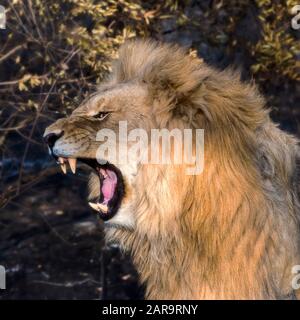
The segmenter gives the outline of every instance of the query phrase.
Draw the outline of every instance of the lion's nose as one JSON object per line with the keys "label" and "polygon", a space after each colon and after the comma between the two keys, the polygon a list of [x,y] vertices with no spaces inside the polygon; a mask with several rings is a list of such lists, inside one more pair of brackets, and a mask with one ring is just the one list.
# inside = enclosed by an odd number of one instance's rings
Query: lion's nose
{"label": "lion's nose", "polygon": [[52,149],[56,141],[63,135],[64,131],[59,131],[61,132],[54,132],[48,133],[48,134],[44,136],[44,140],[46,144],[47,143],[50,148]]}

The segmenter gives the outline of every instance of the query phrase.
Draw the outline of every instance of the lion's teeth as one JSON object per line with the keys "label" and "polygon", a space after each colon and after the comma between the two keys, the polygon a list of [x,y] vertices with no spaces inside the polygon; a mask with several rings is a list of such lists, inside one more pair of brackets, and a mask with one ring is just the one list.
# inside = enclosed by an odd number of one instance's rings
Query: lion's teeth
{"label": "lion's teeth", "polygon": [[88,203],[90,207],[98,212],[101,210],[102,212],[107,213],[108,211],[108,206],[104,204],[98,203],[94,203],[90,202]]}
{"label": "lion's teeth", "polygon": [[59,157],[57,161],[58,164],[60,164],[60,166],[64,174],[68,173],[67,172],[67,167],[65,161],[65,159],[61,157]]}
{"label": "lion's teeth", "polygon": [[67,167],[65,163],[61,163],[60,166],[64,174],[68,173],[67,172]]}
{"label": "lion's teeth", "polygon": [[90,202],[88,202],[88,203],[90,207],[98,212],[99,211],[98,204]]}
{"label": "lion's teeth", "polygon": [[104,178],[107,178],[107,174],[105,170],[101,168],[100,171],[100,172]]}
{"label": "lion's teeth", "polygon": [[98,203],[98,208],[105,213],[109,212],[108,211],[108,209],[107,205],[102,204]]}
{"label": "lion's teeth", "polygon": [[74,175],[76,172],[76,164],[77,160],[73,158],[70,158],[68,159],[71,170]]}

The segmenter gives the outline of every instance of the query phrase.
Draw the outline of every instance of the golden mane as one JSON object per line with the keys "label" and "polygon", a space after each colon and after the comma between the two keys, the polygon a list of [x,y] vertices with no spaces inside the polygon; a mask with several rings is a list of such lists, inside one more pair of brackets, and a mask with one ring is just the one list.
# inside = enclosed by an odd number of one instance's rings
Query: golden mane
{"label": "golden mane", "polygon": [[132,231],[117,229],[107,230],[107,241],[117,241],[126,250],[130,250],[142,280],[147,284],[147,297],[157,299],[200,299],[204,298],[227,299],[270,299],[293,297],[294,293],[291,287],[292,266],[300,263],[299,250],[299,205],[295,177],[298,148],[296,139],[284,133],[271,121],[263,99],[253,84],[241,83],[238,75],[230,70],[218,71],[190,56],[179,46],[149,41],[134,40],[122,46],[107,85],[112,86],[119,83],[133,81],[147,86],[156,124],[161,128],[181,127],[200,128],[205,130],[205,171],[199,176],[185,176],[183,166],[142,165],[136,183],[138,192],[135,203],[136,230]]}

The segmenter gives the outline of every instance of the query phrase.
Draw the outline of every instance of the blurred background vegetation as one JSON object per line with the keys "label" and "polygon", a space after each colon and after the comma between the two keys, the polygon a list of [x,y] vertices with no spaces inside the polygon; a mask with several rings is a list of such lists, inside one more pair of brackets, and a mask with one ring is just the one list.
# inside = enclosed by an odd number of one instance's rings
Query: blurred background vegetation
{"label": "blurred background vegetation", "polygon": [[137,287],[137,278],[128,258],[120,255],[116,248],[104,248],[100,225],[85,204],[85,173],[80,171],[78,176],[68,176],[62,179],[55,164],[48,155],[41,137],[46,125],[57,118],[67,115],[88,95],[110,70],[110,60],[116,57],[118,48],[126,39],[134,37],[151,37],[158,40],[176,42],[188,48],[209,64],[221,68],[232,66],[241,71],[243,79],[254,79],[267,100],[267,105],[272,108],[272,117],[286,130],[299,135],[300,30],[291,30],[291,8],[297,4],[298,0],[196,0],[168,1],[110,0],[13,0],[0,2],[6,8],[7,28],[0,31],[0,253],[0,263],[8,269],[8,290],[0,293],[5,299],[20,298],[84,298],[88,299],[107,298],[142,298],[142,289]]}

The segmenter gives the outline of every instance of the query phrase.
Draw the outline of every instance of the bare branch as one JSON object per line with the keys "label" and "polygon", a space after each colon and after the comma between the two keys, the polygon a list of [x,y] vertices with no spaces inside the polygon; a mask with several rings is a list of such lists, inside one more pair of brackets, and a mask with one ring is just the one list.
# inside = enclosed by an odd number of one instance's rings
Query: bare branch
{"label": "bare branch", "polygon": [[20,45],[19,45],[12,49],[1,57],[0,58],[0,63],[7,59],[12,55],[16,53],[18,51],[24,47],[24,44]]}

